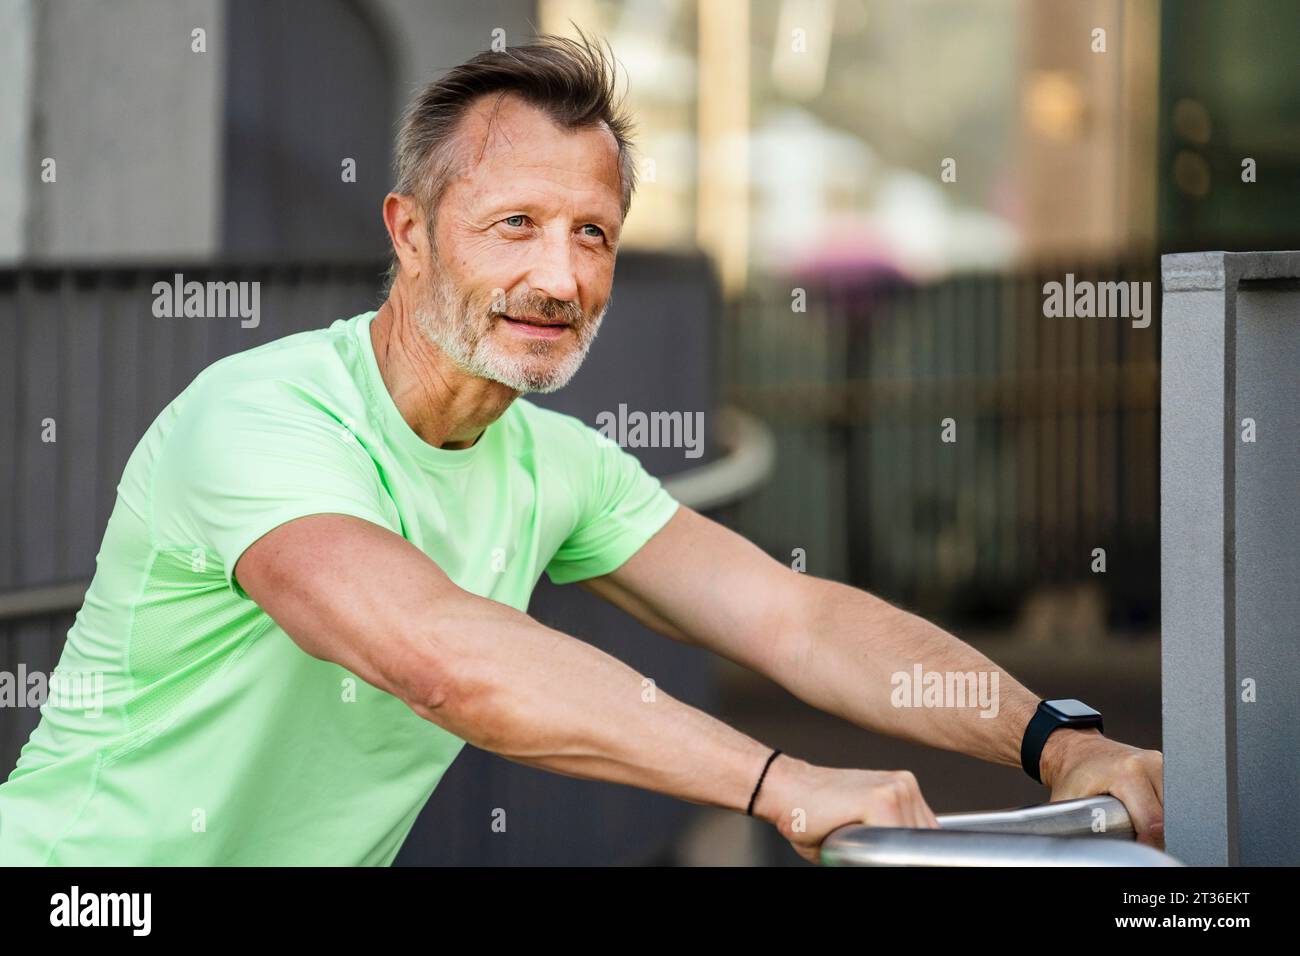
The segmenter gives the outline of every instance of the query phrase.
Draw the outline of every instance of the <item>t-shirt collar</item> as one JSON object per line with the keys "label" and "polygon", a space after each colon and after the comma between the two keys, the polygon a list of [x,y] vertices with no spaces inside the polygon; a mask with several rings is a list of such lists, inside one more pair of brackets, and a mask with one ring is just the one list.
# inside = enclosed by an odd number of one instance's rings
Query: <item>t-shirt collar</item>
{"label": "t-shirt collar", "polygon": [[422,463],[440,469],[465,467],[476,460],[499,429],[499,420],[487,426],[474,445],[464,449],[448,449],[436,447],[426,442],[413,430],[400,413],[382,378],[373,346],[370,328],[377,311],[371,311],[358,317],[356,328],[368,391],[368,403],[389,440],[401,447]]}

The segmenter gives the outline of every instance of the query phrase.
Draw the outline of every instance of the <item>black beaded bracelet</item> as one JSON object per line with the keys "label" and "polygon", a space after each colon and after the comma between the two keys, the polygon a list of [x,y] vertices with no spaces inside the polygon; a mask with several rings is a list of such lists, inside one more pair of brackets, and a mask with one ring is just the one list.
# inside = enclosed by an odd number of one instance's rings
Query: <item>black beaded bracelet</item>
{"label": "black beaded bracelet", "polygon": [[772,763],[781,752],[779,749],[775,749],[768,759],[755,787],[750,799],[746,814],[752,816],[755,802],[759,791],[769,769]]}

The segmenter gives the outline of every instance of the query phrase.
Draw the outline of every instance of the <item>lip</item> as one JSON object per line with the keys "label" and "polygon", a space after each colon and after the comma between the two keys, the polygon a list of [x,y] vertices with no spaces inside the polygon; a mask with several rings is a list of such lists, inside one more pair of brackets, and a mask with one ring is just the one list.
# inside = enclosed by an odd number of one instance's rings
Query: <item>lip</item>
{"label": "lip", "polygon": [[549,323],[540,317],[534,316],[528,316],[518,319],[505,316],[501,316],[505,323],[516,332],[530,337],[552,339],[559,338],[569,329],[569,325],[562,323]]}

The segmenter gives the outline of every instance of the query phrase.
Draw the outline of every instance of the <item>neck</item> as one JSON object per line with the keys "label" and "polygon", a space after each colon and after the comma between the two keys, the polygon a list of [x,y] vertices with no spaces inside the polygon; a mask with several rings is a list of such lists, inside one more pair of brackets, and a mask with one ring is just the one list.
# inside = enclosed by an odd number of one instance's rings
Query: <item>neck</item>
{"label": "neck", "polygon": [[393,292],[378,311],[370,326],[371,339],[381,376],[399,412],[414,432],[425,442],[435,447],[454,450],[467,448],[475,444],[485,428],[503,414],[519,393],[500,383],[467,375],[448,358],[418,327],[406,296],[395,285]]}

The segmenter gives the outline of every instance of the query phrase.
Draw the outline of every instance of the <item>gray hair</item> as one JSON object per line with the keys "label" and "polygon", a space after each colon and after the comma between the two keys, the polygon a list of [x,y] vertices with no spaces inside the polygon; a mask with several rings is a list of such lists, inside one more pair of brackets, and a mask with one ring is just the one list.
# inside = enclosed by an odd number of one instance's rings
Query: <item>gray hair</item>
{"label": "gray hair", "polygon": [[[539,36],[530,44],[480,53],[419,90],[404,110],[397,141],[395,193],[413,196],[430,225],[431,242],[433,218],[444,192],[463,167],[455,133],[468,108],[484,94],[516,95],[567,130],[607,127],[617,142],[622,195],[621,212],[626,217],[636,185],[637,174],[632,122],[616,92],[616,69],[612,51],[593,44],[580,30],[580,41],[556,36]],[[400,267],[394,252],[388,269],[386,291],[390,289]]]}

